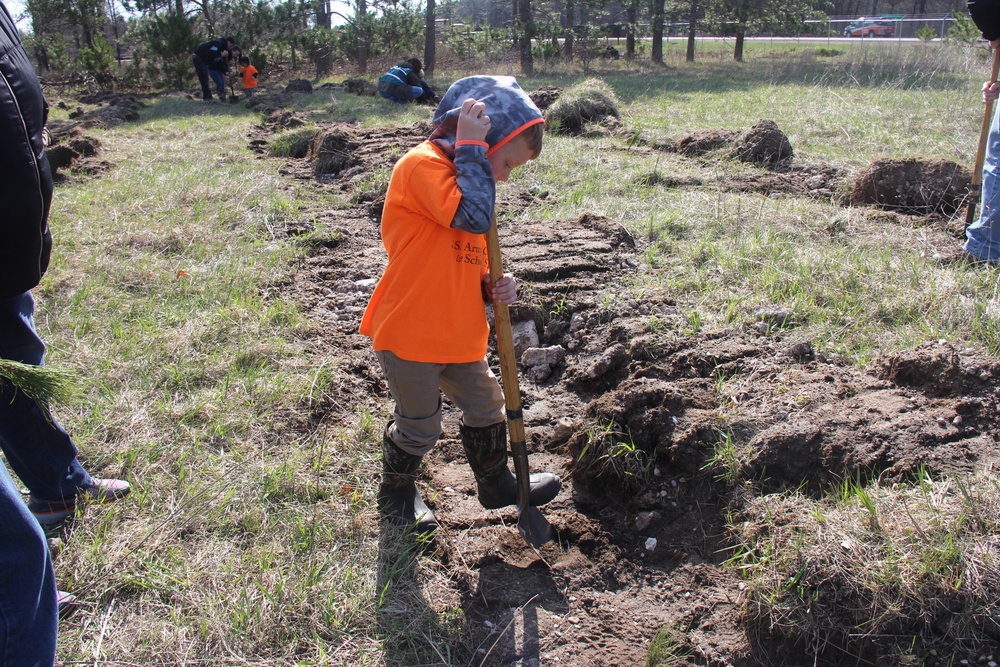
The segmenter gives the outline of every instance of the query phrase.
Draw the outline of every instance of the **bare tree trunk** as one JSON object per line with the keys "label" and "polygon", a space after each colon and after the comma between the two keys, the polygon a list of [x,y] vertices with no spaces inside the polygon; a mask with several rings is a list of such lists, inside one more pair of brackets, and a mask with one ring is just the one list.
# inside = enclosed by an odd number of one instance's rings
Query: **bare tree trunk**
{"label": "bare tree trunk", "polygon": [[573,61],[574,55],[574,38],[575,34],[574,30],[575,24],[575,4],[574,0],[566,0],[566,34],[564,46],[564,55],[567,61]]}
{"label": "bare tree trunk", "polygon": [[533,27],[531,19],[531,9],[530,0],[517,0],[518,16],[518,21],[520,24],[520,31],[523,31],[520,46],[520,59],[522,72],[525,76],[529,76],[533,75],[533,62],[531,49],[532,45]]}
{"label": "bare tree trunk", "polygon": [[521,44],[521,35],[517,25],[519,0],[512,0],[512,24],[514,28],[513,33],[513,47],[520,52]]}
{"label": "bare tree trunk", "polygon": [[364,74],[367,70],[367,61],[369,36],[368,34],[369,26],[367,18],[367,0],[357,0],[357,7],[356,18],[359,22],[357,53],[359,73]]}
{"label": "bare tree trunk", "polygon": [[637,8],[635,0],[632,0],[627,7],[626,46],[626,60],[631,61],[635,59],[636,36],[636,30]]}
{"label": "bare tree trunk", "polygon": [[686,56],[686,62],[695,62],[695,42],[697,22],[698,6],[698,0],[690,0],[690,9],[688,33]]}
{"label": "bare tree trunk", "polygon": [[656,0],[653,9],[653,14],[651,22],[652,43],[651,50],[651,59],[654,64],[664,64],[663,55],[663,30],[664,8],[664,0]]}
{"label": "bare tree trunk", "polygon": [[430,76],[433,72],[435,66],[436,48],[436,27],[435,0],[427,0],[424,57],[423,63],[426,76]]}
{"label": "bare tree trunk", "polygon": [[734,60],[738,62],[743,62],[744,44],[745,40],[746,26],[744,23],[740,23],[737,30],[734,52]]}
{"label": "bare tree trunk", "polygon": [[[330,47],[324,44],[318,48],[316,56],[316,78],[321,78],[329,74],[332,69],[332,55]],[[316,0],[315,10],[316,12],[316,25],[321,28],[330,29],[332,25],[331,17],[329,9],[328,0]]]}

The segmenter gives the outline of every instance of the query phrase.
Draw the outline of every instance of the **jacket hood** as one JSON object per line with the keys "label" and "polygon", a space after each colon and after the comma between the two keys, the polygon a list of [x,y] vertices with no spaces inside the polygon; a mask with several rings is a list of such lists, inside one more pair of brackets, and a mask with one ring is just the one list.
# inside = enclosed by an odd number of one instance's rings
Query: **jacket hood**
{"label": "jacket hood", "polygon": [[454,157],[458,116],[463,102],[469,98],[484,102],[491,127],[485,139],[489,147],[488,155],[532,125],[544,122],[541,112],[512,76],[471,76],[455,81],[442,97],[433,117],[433,131],[429,139],[448,155]]}

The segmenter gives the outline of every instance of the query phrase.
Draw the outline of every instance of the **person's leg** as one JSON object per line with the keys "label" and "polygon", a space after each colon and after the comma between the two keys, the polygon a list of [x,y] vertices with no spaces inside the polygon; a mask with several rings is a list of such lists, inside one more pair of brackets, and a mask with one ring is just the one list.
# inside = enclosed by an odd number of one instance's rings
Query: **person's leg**
{"label": "person's leg", "polygon": [[[129,483],[120,480],[92,478],[77,460],[78,449],[70,436],[49,413],[47,406],[42,406],[6,381],[0,380],[0,446],[11,468],[30,492],[29,509],[39,521],[45,524],[57,523],[74,514],[77,495],[82,494],[101,502],[120,499],[129,493]],[[18,296],[0,300],[0,358],[37,366],[43,366],[45,347],[34,327],[34,301],[30,291]]]}
{"label": "person's leg", "polygon": [[980,218],[966,229],[967,240],[963,249],[974,258],[981,261],[1000,262],[1000,104],[993,119],[988,138],[982,176],[982,188]]}
{"label": "person's leg", "polygon": [[[480,503],[487,509],[495,509],[517,503],[517,488],[516,479],[507,466],[508,452],[505,403],[502,390],[485,359],[479,362],[448,365],[442,373],[440,384],[442,390],[462,412],[460,435],[465,453],[476,480]],[[550,472],[530,473],[529,503],[534,506],[542,505],[554,499],[561,489],[561,480]]]}
{"label": "person's leg", "polygon": [[192,57],[198,79],[201,87],[204,100],[211,100],[211,93],[209,85],[209,77],[207,67],[200,57],[196,56]]}
{"label": "person's leg", "polygon": [[[16,389],[8,382],[0,381],[0,446],[14,472],[34,496],[54,500],[75,495],[77,488],[91,484],[91,478],[77,460],[78,450],[67,432],[35,401]],[[43,365],[45,346],[35,331],[33,315],[34,301],[30,291],[19,296],[0,300],[0,358],[37,366]]]}
{"label": "person's leg", "polygon": [[435,92],[425,81],[421,80],[421,95],[417,99],[418,102],[423,102],[425,103],[434,102],[438,99]]}
{"label": "person's leg", "polygon": [[420,497],[415,482],[421,459],[437,442],[441,429],[441,403],[438,381],[441,365],[406,361],[387,351],[375,351],[395,404],[394,420],[388,424],[383,434],[382,447],[382,479],[378,494],[378,504],[382,516],[395,523],[414,527],[417,533],[430,533],[437,529],[436,518]]}
{"label": "person's leg", "polygon": [[55,579],[46,539],[39,526],[27,509],[5,467],[0,463],[0,665],[23,667],[52,667],[55,660],[57,628],[57,596]]}
{"label": "person's leg", "polygon": [[224,73],[218,70],[212,70],[208,70],[210,76],[216,85],[217,93],[220,99],[225,99],[226,95],[225,77]]}
{"label": "person's leg", "polygon": [[414,456],[423,456],[435,445],[441,434],[441,403],[439,380],[443,365],[405,361],[389,351],[376,351],[376,355],[382,368],[390,393],[395,403],[394,412],[394,422],[389,430],[390,437],[401,449]]}

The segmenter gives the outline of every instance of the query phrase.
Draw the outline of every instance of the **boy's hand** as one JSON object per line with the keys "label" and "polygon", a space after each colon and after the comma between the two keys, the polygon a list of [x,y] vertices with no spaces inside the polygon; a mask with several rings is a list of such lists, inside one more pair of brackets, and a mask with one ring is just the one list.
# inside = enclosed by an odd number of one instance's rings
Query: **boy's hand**
{"label": "boy's hand", "polygon": [[484,141],[490,127],[490,121],[489,116],[485,114],[486,104],[470,98],[464,101],[459,113],[456,135],[456,141]]}
{"label": "boy's hand", "polygon": [[995,82],[991,84],[990,82],[984,82],[982,90],[983,90],[983,98],[984,104],[988,104],[996,100],[1000,97],[1000,82]]}
{"label": "boy's hand", "polygon": [[511,274],[507,273],[497,281],[495,285],[491,284],[491,280],[489,274],[484,274],[483,279],[485,289],[490,298],[497,303],[508,305],[514,303],[517,299],[517,283]]}

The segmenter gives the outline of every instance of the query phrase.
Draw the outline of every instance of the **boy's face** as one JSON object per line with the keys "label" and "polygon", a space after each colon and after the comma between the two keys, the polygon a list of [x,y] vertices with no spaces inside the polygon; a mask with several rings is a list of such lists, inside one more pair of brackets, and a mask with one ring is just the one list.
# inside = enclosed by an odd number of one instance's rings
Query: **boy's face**
{"label": "boy's face", "polygon": [[518,136],[489,155],[488,158],[493,170],[495,181],[500,182],[506,182],[513,170],[525,164],[534,157],[533,152],[523,137]]}

